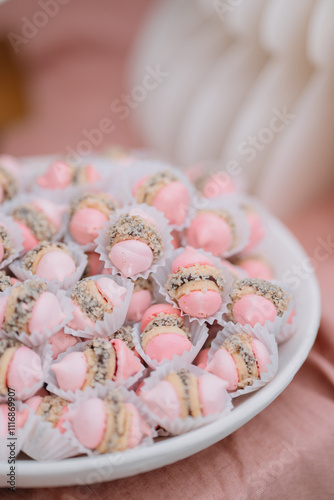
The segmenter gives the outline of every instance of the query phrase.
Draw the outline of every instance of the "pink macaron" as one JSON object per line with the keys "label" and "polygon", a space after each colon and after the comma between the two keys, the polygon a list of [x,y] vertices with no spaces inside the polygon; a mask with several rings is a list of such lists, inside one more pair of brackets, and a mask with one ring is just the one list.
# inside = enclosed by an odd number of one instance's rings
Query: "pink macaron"
{"label": "pink macaron", "polygon": [[233,242],[233,237],[232,228],[226,219],[215,213],[211,212],[204,212],[202,213],[198,213],[192,220],[186,234],[188,244],[195,248],[201,248],[206,251],[211,253],[216,256],[225,254],[230,249]]}

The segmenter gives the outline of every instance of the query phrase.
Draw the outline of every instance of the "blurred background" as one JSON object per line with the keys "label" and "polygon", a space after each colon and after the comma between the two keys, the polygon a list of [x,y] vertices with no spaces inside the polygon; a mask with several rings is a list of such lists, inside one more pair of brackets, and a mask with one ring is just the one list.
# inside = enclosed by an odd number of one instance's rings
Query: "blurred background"
{"label": "blurred background", "polygon": [[183,168],[210,158],[216,161],[220,168],[240,167],[251,189],[277,214],[284,217],[304,209],[313,199],[327,194],[334,180],[334,53],[334,0],[93,0],[9,0],[0,3],[0,152],[21,156],[52,153],[73,154],[88,144],[98,151],[116,143],[128,148],[146,147]]}

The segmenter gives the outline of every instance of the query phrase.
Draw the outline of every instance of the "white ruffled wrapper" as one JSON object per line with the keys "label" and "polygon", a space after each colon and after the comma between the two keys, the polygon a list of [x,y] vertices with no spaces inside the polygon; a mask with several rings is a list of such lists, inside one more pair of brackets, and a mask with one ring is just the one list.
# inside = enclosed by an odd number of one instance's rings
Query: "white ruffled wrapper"
{"label": "white ruffled wrapper", "polygon": [[171,232],[171,226],[169,226],[166,218],[156,209],[145,204],[135,204],[133,205],[129,205],[115,212],[103,226],[103,228],[99,231],[99,235],[95,240],[97,245],[95,251],[100,254],[100,260],[104,261],[105,265],[105,268],[110,269],[112,274],[121,274],[120,270],[113,265],[109,257],[109,253],[108,249],[109,243],[108,233],[110,228],[118,219],[122,215],[134,210],[140,210],[146,213],[150,217],[156,221],[163,245],[163,249],[162,254],[158,260],[152,263],[149,269],[130,277],[133,281],[140,277],[147,279],[149,275],[156,273],[159,269],[165,265],[166,260],[173,248],[171,243],[172,239]]}
{"label": "white ruffled wrapper", "polygon": [[195,323],[190,323],[187,317],[185,320],[186,326],[189,328],[192,346],[190,351],[184,351],[182,355],[174,355],[172,360],[164,358],[160,363],[156,360],[149,357],[144,351],[141,345],[141,338],[140,323],[136,323],[133,328],[133,340],[136,350],[149,367],[155,369],[164,364],[169,363],[174,360],[178,360],[182,364],[190,364],[194,360],[204,344],[208,336],[208,330],[206,326]]}
{"label": "white ruffled wrapper", "polygon": [[276,339],[275,340],[276,325],[270,325],[269,330],[266,326],[262,326],[258,324],[252,327],[248,324],[244,326],[230,322],[223,327],[223,328],[212,342],[208,355],[208,364],[209,364],[217,350],[222,346],[223,342],[233,334],[242,333],[248,334],[252,337],[261,341],[265,345],[268,350],[270,359],[270,363],[267,367],[267,372],[261,373],[260,378],[254,381],[252,386],[246,386],[245,388],[230,392],[232,398],[244,395],[255,391],[268,384],[275,377],[278,367],[278,351]]}
{"label": "white ruffled wrapper", "polygon": [[[62,322],[57,325],[52,329],[44,328],[42,332],[33,331],[29,334],[25,332],[21,332],[18,334],[14,332],[6,333],[4,331],[4,336],[10,338],[14,338],[29,347],[34,347],[42,344],[50,338],[55,333],[62,329],[72,317],[72,308],[71,301],[64,290],[59,289],[59,285],[54,282],[48,282],[45,280],[38,280],[47,284],[47,291],[52,293],[57,297],[60,307],[65,317]],[[5,296],[9,296],[14,288],[21,285],[18,283],[11,287],[8,288],[0,295]],[[31,280],[36,282],[36,279]]]}
{"label": "white ruffled wrapper", "polygon": [[130,199],[134,203],[136,203],[136,199],[132,193],[132,189],[135,185],[141,179],[167,170],[173,173],[181,183],[185,185],[189,194],[189,204],[184,222],[179,225],[170,224],[170,228],[173,230],[175,229],[179,231],[187,227],[188,227],[190,218],[190,208],[193,202],[195,195],[195,190],[188,178],[182,171],[164,162],[150,159],[142,159],[136,161],[135,165],[124,173],[123,181],[125,184],[126,197]]}
{"label": "white ruffled wrapper", "polygon": [[[75,394],[75,399],[69,406],[69,412],[73,411],[86,399],[99,397],[99,398],[104,399],[109,392],[118,391],[123,396],[123,400],[125,403],[129,403],[136,407],[138,411],[147,424],[151,435],[145,437],[139,445],[135,449],[141,448],[153,445],[153,440],[157,435],[155,428],[156,424],[150,413],[139,397],[132,391],[128,391],[125,387],[120,386],[110,381],[104,386],[100,385],[94,389],[92,388],[88,388],[84,391],[77,391]],[[64,422],[63,427],[67,429],[78,443],[80,446],[88,456],[98,456],[99,454],[97,451],[86,448],[81,445],[75,436],[69,421],[68,420]],[[130,453],[131,449],[125,451]],[[120,454],[125,452],[116,452]]]}
{"label": "white ruffled wrapper", "polygon": [[[68,334],[86,339],[91,339],[95,337],[106,337],[116,332],[124,323],[131,299],[134,286],[131,281],[120,276],[96,275],[85,279],[87,279],[95,281],[100,278],[105,278],[110,279],[126,289],[126,294],[123,300],[119,306],[114,306],[112,314],[105,314],[103,321],[96,321],[94,328],[88,326],[83,330],[76,330],[66,325],[64,330],[66,334]],[[71,290],[68,290],[68,295],[71,295]]]}
{"label": "white ruffled wrapper", "polygon": [[[117,186],[114,184],[102,182],[97,183],[91,186],[89,185],[85,185],[80,188],[76,197],[77,198],[85,194],[93,193],[104,193],[108,194],[115,200],[118,205],[119,209],[124,205],[125,195],[124,190],[122,187],[122,183],[118,181]],[[65,227],[67,228],[64,240],[67,243],[72,243],[76,244],[80,246],[84,252],[88,252],[95,251],[96,247],[96,243],[94,241],[86,244],[85,245],[81,245],[73,239],[72,235],[70,234],[69,227],[70,220],[69,219]]]}
{"label": "white ruffled wrapper", "polygon": [[[245,215],[238,205],[234,195],[227,195],[211,199],[201,197],[197,197],[194,201],[191,211],[191,221],[198,213],[198,211],[207,211],[222,210],[227,212],[231,217],[234,222],[235,232],[234,238],[235,242],[234,247],[216,257],[224,258],[228,258],[239,253],[241,253],[248,243],[249,239],[249,226]],[[187,242],[186,238],[186,234],[184,234],[182,242],[184,246]]]}
{"label": "white ruffled wrapper", "polygon": [[[173,435],[177,435],[185,433],[203,426],[215,421],[223,418],[230,413],[233,407],[231,397],[226,390],[225,401],[225,405],[223,411],[219,413],[195,418],[188,416],[186,419],[178,418],[172,421],[166,417],[162,419],[150,410],[151,418],[155,420],[158,425]],[[141,393],[151,389],[157,385],[157,383],[165,379],[168,374],[172,371],[177,371],[181,369],[186,369],[198,377],[208,373],[197,366],[189,364],[189,365],[183,363],[179,360],[174,359],[174,360],[167,364],[161,366],[156,370],[151,373],[149,377],[144,380],[144,384],[141,388]]]}
{"label": "white ruffled wrapper", "polygon": [[[5,210],[7,214],[11,215],[15,208],[24,204],[28,204],[38,199],[44,199],[53,203],[57,205],[62,211],[62,221],[61,226],[52,238],[51,241],[54,242],[58,241],[62,241],[65,234],[68,221],[68,201],[64,200],[60,197],[56,195],[52,191],[46,195],[41,193],[41,196],[36,196],[36,194],[32,194],[22,193],[6,204]],[[23,248],[21,254],[26,253]],[[19,229],[22,240],[23,242],[23,238]]]}
{"label": "white ruffled wrapper", "polygon": [[[244,206],[248,206],[254,210],[259,216],[262,222],[265,232],[263,239],[259,243],[255,245],[250,249],[245,249],[245,247],[239,252],[243,255],[245,255],[257,253],[258,249],[262,248],[262,246],[267,237],[270,232],[271,217],[269,213],[257,198],[247,194],[235,193],[237,194],[231,195],[231,200],[233,197],[234,202],[244,214],[246,218],[246,211],[240,207]],[[250,239],[250,228],[247,222],[248,234]],[[266,251],[263,255],[266,256]]]}
{"label": "white ruffled wrapper", "polygon": [[5,259],[0,262],[0,269],[2,269],[9,265],[12,261],[19,257],[23,250],[23,237],[19,227],[16,223],[12,217],[7,216],[0,212],[0,225],[8,232],[13,248],[12,253]]}
{"label": "white ruffled wrapper", "polygon": [[[285,315],[283,324],[281,324],[275,335],[277,343],[280,344],[284,342],[290,338],[296,333],[298,324],[299,306],[298,302],[290,298],[288,313],[284,313]],[[293,309],[296,311],[290,323],[288,323],[288,319]]]}
{"label": "white ruffled wrapper", "polygon": [[[224,290],[221,294],[222,303],[218,311],[213,315],[206,318],[198,318],[190,316],[181,310],[181,315],[187,317],[190,322],[198,322],[201,326],[205,323],[212,324],[216,321],[220,324],[224,323],[223,316],[228,311],[227,306],[230,300],[229,295],[232,289],[233,283],[235,280],[227,268],[227,267],[222,264],[219,258],[215,257],[210,253],[202,250],[196,250],[205,256],[209,257],[213,262],[215,267],[216,267],[222,271],[225,282]],[[164,288],[169,276],[171,273],[171,266],[176,257],[185,251],[185,248],[180,248],[171,252],[171,253],[166,260],[166,265],[158,270],[152,277],[159,286],[159,294],[170,304],[179,309],[177,302],[172,300],[167,293]]]}
{"label": "white ruffled wrapper", "polygon": [[[58,284],[62,289],[66,290],[72,286],[76,282],[80,279],[86,267],[87,263],[87,257],[79,246],[72,243],[68,243],[67,246],[72,255],[73,255],[76,267],[76,271],[72,275],[67,277],[61,282],[58,280],[44,280]],[[28,279],[34,279],[39,278],[37,274],[33,274],[32,272],[27,270],[23,268],[22,263],[22,259],[19,259],[10,264],[9,268],[13,273],[19,280],[24,281]]]}
{"label": "white ruffled wrapper", "polygon": [[66,429],[65,433],[61,433],[57,428],[53,428],[50,422],[42,420],[42,417],[32,413],[30,417],[31,426],[29,434],[23,444],[22,450],[30,457],[38,461],[50,461],[59,460],[80,455],[85,454],[85,450],[75,438],[72,432]]}
{"label": "white ruffled wrapper", "polygon": [[[52,353],[51,346],[46,343],[33,349],[39,355],[41,359],[42,367],[42,376],[40,380],[30,387],[26,387],[20,392],[16,391],[15,395],[16,401],[24,401],[29,398],[35,395],[38,390],[42,388],[48,372],[49,372],[50,366],[52,359]],[[0,396],[0,402],[7,402],[9,396]],[[34,371],[34,365],[29,368],[25,368],[26,371],[30,369]]]}
{"label": "white ruffled wrapper", "polygon": [[[87,390],[76,390],[75,392],[59,388],[56,377],[55,373],[50,368],[45,378],[45,382],[47,383],[47,390],[69,401],[74,401],[76,398],[76,394],[84,392]],[[141,364],[142,368],[139,372],[132,376],[127,379],[121,379],[117,381],[111,381],[116,387],[123,386],[127,388],[127,389],[131,389],[143,376],[145,372],[145,367]],[[61,361],[64,357],[73,352],[83,352],[86,346],[89,341],[85,341],[77,344],[69,348],[63,353],[62,352],[52,364],[55,364]],[[100,386],[104,387],[103,384],[98,383],[95,387],[97,390]],[[106,386],[109,382],[107,380]]]}
{"label": "white ruffled wrapper", "polygon": [[[10,443],[15,437],[15,443],[14,456],[17,457],[23,447],[29,436],[32,430],[33,424],[31,417],[33,411],[25,405],[20,400],[15,404],[16,408],[16,412],[20,412],[26,409],[28,416],[23,426],[15,431],[15,435],[8,435],[4,438],[0,440],[0,461],[7,461],[9,457],[9,448],[7,447]],[[10,458],[14,458],[12,454]]]}

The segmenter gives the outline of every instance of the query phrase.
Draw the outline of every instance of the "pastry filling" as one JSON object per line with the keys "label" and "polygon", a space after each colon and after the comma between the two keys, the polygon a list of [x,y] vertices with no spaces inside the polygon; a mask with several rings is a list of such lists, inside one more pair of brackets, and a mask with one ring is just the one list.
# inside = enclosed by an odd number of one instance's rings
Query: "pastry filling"
{"label": "pastry filling", "polygon": [[160,189],[173,182],[177,182],[179,179],[170,171],[166,170],[155,174],[148,177],[140,186],[136,194],[136,198],[138,203],[145,203],[151,205],[153,201],[154,197]]}
{"label": "pastry filling", "polygon": [[136,215],[123,214],[119,218],[110,228],[108,233],[109,241],[108,251],[117,243],[128,240],[139,240],[147,244],[151,249],[153,253],[153,260],[156,261],[161,255],[163,248],[162,239],[156,227],[147,221]]}
{"label": "pastry filling", "polygon": [[152,292],[152,280],[150,276],[146,279],[142,278],[143,277],[138,277],[135,281],[131,281],[135,284],[134,285],[133,293],[143,290],[147,290],[151,292]]}
{"label": "pastry filling", "polygon": [[41,403],[36,412],[36,414],[42,417],[46,421],[50,422],[54,428],[56,426],[63,412],[64,407],[68,405],[68,402],[60,397],[55,395],[48,395],[43,398]]}
{"label": "pastry filling", "polygon": [[13,252],[13,248],[12,243],[10,237],[8,233],[3,226],[0,226],[0,242],[1,242],[3,246],[4,252],[3,260],[7,259],[11,254]]}
{"label": "pastry filling", "polygon": [[28,332],[28,324],[31,317],[33,308],[40,295],[47,290],[47,285],[40,281],[34,281],[33,280],[23,283],[12,289],[11,293],[8,300],[5,313],[5,320],[2,327],[5,333],[9,334],[13,332],[19,334],[22,332]]}
{"label": "pastry filling", "polygon": [[194,282],[212,281],[216,285],[220,291],[223,291],[225,283],[222,272],[218,269],[214,267],[208,266],[204,266],[196,264],[196,265],[189,268],[182,268],[176,273],[169,275],[169,278],[165,285],[165,289],[172,299],[175,295],[175,291],[180,287],[189,283]]}
{"label": "pastry filling", "polygon": [[104,320],[105,313],[111,313],[113,310],[113,305],[105,300],[99,292],[94,281],[89,279],[84,279],[74,284],[72,291],[71,298],[80,309],[94,322]]}
{"label": "pastry filling", "polygon": [[11,199],[17,194],[18,190],[18,185],[16,180],[14,176],[7,170],[1,166],[0,167],[0,183],[3,188],[4,192],[4,201],[10,200]]}
{"label": "pastry filling", "polygon": [[232,303],[228,305],[231,314],[233,307],[233,305],[245,295],[253,294],[261,296],[271,301],[276,308],[278,316],[282,316],[288,307],[288,300],[286,292],[279,286],[271,282],[259,279],[246,278],[246,279],[236,281],[233,286],[233,291],[230,295]]}
{"label": "pastry filling", "polygon": [[12,283],[10,278],[4,271],[0,271],[0,292],[2,292],[6,290],[7,288],[12,286]]}
{"label": "pastry filling", "polygon": [[55,235],[57,231],[53,225],[48,219],[44,213],[33,206],[28,204],[26,205],[22,205],[14,209],[12,213],[13,218],[17,220],[29,228],[34,235],[38,241],[51,241]]}
{"label": "pastry filling", "polygon": [[134,351],[135,347],[131,334],[132,328],[131,326],[123,326],[117,331],[109,336],[109,340],[118,339],[123,341],[127,346],[129,348]]}
{"label": "pastry filling", "polygon": [[26,270],[31,271],[34,265],[36,258],[38,258],[43,251],[43,255],[51,251],[60,250],[65,252],[69,255],[74,259],[66,244],[58,242],[48,243],[50,242],[43,241],[37,246],[28,252],[24,257],[22,261],[22,265]]}
{"label": "pastry filling", "polygon": [[113,352],[113,348],[111,344],[105,339],[95,338],[85,346],[85,351],[92,351],[94,358],[94,364],[91,366],[89,366],[89,371],[92,378],[93,383],[89,385],[94,388],[97,382],[103,385],[108,380],[109,368],[109,361]]}

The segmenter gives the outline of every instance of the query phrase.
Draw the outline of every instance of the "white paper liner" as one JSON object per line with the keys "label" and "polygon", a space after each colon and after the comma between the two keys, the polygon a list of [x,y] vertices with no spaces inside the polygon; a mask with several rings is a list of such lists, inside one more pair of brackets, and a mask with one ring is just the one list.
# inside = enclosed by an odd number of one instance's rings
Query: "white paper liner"
{"label": "white paper liner", "polygon": [[0,262],[0,269],[2,269],[9,265],[12,261],[19,257],[23,250],[23,237],[20,230],[18,226],[12,217],[9,217],[3,214],[5,213],[0,213],[0,224],[8,233],[12,244],[13,250],[11,254],[5,259]]}
{"label": "white paper liner", "polygon": [[[25,405],[20,401],[15,402],[16,412],[20,412],[26,409],[28,412],[28,417],[22,428],[16,429],[15,435],[7,436],[3,439],[0,438],[0,461],[7,461],[9,457],[10,449],[6,446],[9,445],[11,441],[15,442],[14,448],[15,452],[15,458],[19,454],[24,444],[29,437],[32,430],[33,424],[31,418],[32,410]],[[17,418],[17,413],[16,414],[16,420]]]}
{"label": "white paper liner", "polygon": [[166,260],[173,248],[171,243],[172,239],[171,232],[171,226],[169,226],[166,218],[156,209],[145,204],[132,204],[116,211],[103,226],[103,228],[99,231],[99,235],[95,240],[97,246],[95,251],[100,254],[100,260],[105,261],[105,268],[111,269],[113,275],[122,273],[110,261],[107,248],[109,244],[108,232],[112,224],[114,224],[122,214],[125,214],[132,210],[138,209],[145,212],[150,217],[156,221],[163,244],[163,249],[161,257],[157,261],[152,263],[151,267],[147,270],[130,277],[134,280],[140,277],[147,279],[149,275],[155,273],[160,268],[165,265]]}
{"label": "white paper liner", "polygon": [[[67,277],[61,282],[58,280],[46,280],[58,284],[61,288],[65,290],[71,287],[74,283],[80,279],[86,267],[87,263],[87,257],[79,246],[72,243],[69,243],[67,246],[72,255],[73,255],[76,266],[76,271],[72,275]],[[18,259],[11,264],[10,264],[9,268],[13,273],[19,280],[24,281],[28,279],[35,279],[39,276],[29,271],[23,268],[22,263],[22,259]]]}
{"label": "white paper liner", "polygon": [[[225,405],[223,411],[219,413],[195,418],[188,416],[186,419],[178,418],[172,421],[166,417],[167,418],[161,418],[149,410],[152,418],[156,421],[158,425],[173,435],[177,435],[185,433],[217,420],[221,419],[225,416],[230,413],[233,407],[230,395],[226,392],[226,396]],[[208,373],[196,366],[191,364],[187,365],[175,359],[168,364],[163,365],[149,375],[145,380],[140,392],[144,392],[156,386],[158,382],[165,379],[169,372],[184,369],[188,370],[198,377]]]}
{"label": "white paper liner", "polygon": [[[269,227],[271,222],[271,218],[269,213],[257,198],[246,194],[237,193],[232,196],[234,201],[240,208],[240,210],[246,214],[242,206],[248,206],[252,208],[254,212],[255,212],[259,215],[263,225],[265,232],[263,239],[260,242],[248,249],[244,247],[240,253],[243,255],[247,255],[251,253],[255,253],[261,247],[269,232]],[[250,238],[250,229],[247,222],[249,234]]]}
{"label": "white paper liner", "polygon": [[[7,203],[5,208],[7,213],[11,215],[14,209],[19,206],[24,204],[28,204],[39,199],[44,199],[58,205],[58,209],[59,208],[63,210],[62,219],[62,223],[60,228],[51,239],[51,242],[62,241],[65,233],[68,222],[68,201],[63,201],[52,192],[45,196],[46,195],[37,196],[33,194],[22,193],[11,200]],[[21,252],[26,253],[23,248]],[[23,242],[23,238],[20,231],[20,233]]]}
{"label": "white paper liner", "polygon": [[[289,314],[285,313],[286,317],[284,322],[277,330],[275,335],[277,343],[280,344],[284,342],[290,338],[296,333],[299,319],[299,303],[295,300],[291,299],[290,301],[288,310]],[[295,310],[295,314],[292,319],[291,323],[288,323],[287,321],[293,309]]]}
{"label": "white paper liner", "polygon": [[66,429],[65,433],[61,433],[58,429],[52,427],[51,423],[42,419],[42,417],[32,414],[30,418],[32,427],[28,437],[23,444],[22,450],[30,457],[38,461],[42,461],[59,460],[80,455],[85,453],[85,450],[75,438],[72,432]]}
{"label": "white paper liner", "polygon": [[127,193],[127,197],[134,203],[136,203],[136,199],[132,194],[132,188],[138,181],[144,177],[153,175],[159,172],[169,170],[177,177],[180,182],[185,185],[189,193],[189,207],[184,221],[181,225],[170,224],[171,229],[181,230],[189,226],[189,212],[195,196],[195,190],[188,178],[180,169],[174,167],[167,163],[150,159],[140,159],[142,160],[137,160],[134,166],[126,171],[124,176],[125,190]]}
{"label": "white paper liner", "polygon": [[[131,281],[120,276],[98,275],[94,276],[90,276],[88,279],[95,281],[100,278],[106,278],[110,279],[126,289],[126,294],[123,300],[119,306],[115,306],[111,314],[105,314],[103,321],[97,321],[94,327],[87,326],[84,330],[76,330],[66,325],[64,330],[66,334],[70,334],[77,337],[81,337],[85,339],[91,339],[95,337],[106,337],[116,332],[124,323],[132,295],[134,286]],[[71,295],[71,290],[68,290],[68,295]]]}
{"label": "white paper liner", "polygon": [[[3,332],[5,337],[11,338],[15,338],[27,346],[32,347],[40,345],[46,341],[55,333],[62,329],[72,317],[72,306],[70,298],[66,296],[66,292],[59,289],[59,284],[53,282],[49,282],[45,280],[38,280],[47,284],[47,291],[53,293],[57,298],[61,309],[65,316],[62,322],[57,325],[52,329],[44,328],[42,332],[33,331],[29,334],[25,332],[22,332],[18,334],[14,332],[7,333]],[[7,288],[1,295],[6,296],[10,295],[13,288],[20,286],[18,282],[12,287]],[[36,279],[31,280],[36,282]]]}
{"label": "white paper liner", "polygon": [[[228,258],[241,252],[248,245],[250,230],[245,214],[239,207],[234,195],[225,195],[212,199],[201,197],[194,198],[194,203],[191,209],[191,220],[197,215],[198,211],[205,210],[222,210],[227,212],[231,217],[234,222],[235,232],[235,243],[233,247],[217,257],[224,258]],[[186,238],[186,233],[181,242],[185,245],[187,243]]]}
{"label": "white paper liner", "polygon": [[261,374],[258,380],[255,379],[252,386],[246,386],[245,388],[230,392],[232,398],[244,395],[257,390],[270,382],[276,374],[278,367],[278,350],[275,338],[275,333],[277,326],[273,324],[269,325],[269,330],[266,326],[262,326],[258,324],[252,327],[248,324],[244,326],[230,322],[223,327],[223,328],[212,342],[208,355],[208,365],[216,352],[227,338],[236,333],[245,333],[250,335],[254,338],[260,340],[265,345],[268,350],[270,359],[270,363],[267,367],[267,372]]}
{"label": "white paper liner", "polygon": [[[190,351],[184,351],[182,355],[174,355],[172,360],[177,360],[181,363],[186,364],[190,364],[194,360],[204,344],[208,336],[208,330],[206,326],[195,323],[190,323],[186,317],[185,322],[190,331],[192,346]],[[149,367],[155,369],[163,364],[170,363],[171,360],[164,358],[160,363],[156,360],[149,357],[142,349],[140,335],[140,323],[136,323],[133,328],[133,340],[136,350]]]}
{"label": "white paper liner", "polygon": [[[17,401],[24,401],[29,398],[35,395],[36,392],[43,387],[46,376],[49,371],[49,369],[52,359],[52,353],[51,346],[46,343],[36,348],[30,348],[33,350],[39,355],[41,359],[42,369],[42,376],[40,380],[36,382],[33,386],[29,387],[25,387],[21,392],[15,391],[15,397]],[[7,402],[8,398],[8,395],[4,396],[0,396],[0,402]],[[31,366],[32,370],[35,367]]]}
{"label": "white paper liner", "polygon": [[[76,390],[75,392],[68,390],[64,390],[59,388],[56,377],[55,373],[50,368],[45,378],[45,382],[47,383],[47,390],[52,393],[56,394],[64,399],[70,401],[74,401],[78,393],[86,392],[83,390]],[[142,368],[139,372],[132,376],[127,379],[122,379],[115,381],[111,381],[116,387],[123,386],[127,388],[127,389],[131,389],[143,376],[145,368],[141,363]],[[53,361],[53,364],[60,362],[63,358],[72,352],[83,352],[86,346],[89,341],[85,341],[77,344],[69,348],[64,352],[59,355],[55,361]],[[107,380],[106,384],[102,384],[98,383],[95,387],[96,391],[101,386],[103,387],[109,383]]]}
{"label": "white paper liner", "polygon": [[[94,389],[92,388],[88,388],[84,391],[77,391],[75,395],[75,400],[69,406],[69,412],[74,410],[79,406],[81,402],[87,399],[99,397],[99,398],[104,399],[109,392],[117,391],[122,394],[124,402],[132,404],[138,411],[149,427],[151,435],[145,437],[139,445],[135,449],[151,446],[153,443],[153,438],[157,436],[155,429],[155,422],[147,408],[140,399],[133,391],[129,391],[124,387],[117,385],[110,381],[104,386],[100,385]],[[85,448],[79,443],[81,448],[83,448],[85,454],[89,456],[95,456],[99,455],[98,451]],[[68,420],[64,422],[63,427],[67,429],[72,434],[73,438],[77,441],[69,421]],[[112,455],[116,452],[110,453]],[[124,453],[122,452],[117,452],[118,453]],[[125,451],[130,451],[130,449]]]}
{"label": "white paper liner", "polygon": [[[214,256],[210,253],[202,250],[196,250],[211,259],[216,267],[222,271],[225,282],[224,290],[221,295],[222,303],[218,311],[212,316],[205,318],[196,318],[188,315],[181,310],[181,315],[187,317],[190,322],[194,321],[202,325],[205,323],[212,325],[214,321],[218,321],[221,325],[223,321],[223,315],[227,313],[227,304],[229,303],[230,299],[229,295],[232,289],[234,278],[229,271],[226,266],[222,265],[220,259]],[[171,272],[171,266],[176,257],[185,251],[184,247],[179,249],[172,251],[166,260],[166,263],[164,267],[159,269],[152,277],[159,286],[159,294],[170,304],[179,309],[177,302],[172,300],[164,289],[165,282],[166,283]]]}
{"label": "white paper liner", "polygon": [[[122,189],[123,183],[118,180],[113,179],[113,183],[109,182],[101,182],[91,185],[84,185],[80,188],[76,197],[77,198],[85,194],[94,193],[102,193],[109,194],[118,204],[119,208],[123,207],[125,198],[124,189]],[[66,226],[67,230],[64,239],[65,243],[72,243],[76,244],[80,246],[84,252],[89,252],[94,251],[96,247],[96,243],[94,241],[83,245],[80,244],[74,240],[69,230],[69,220]]]}

